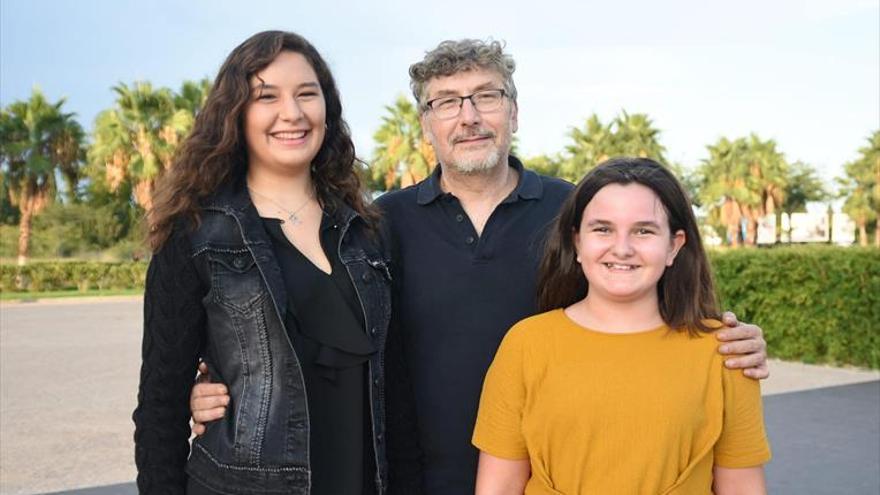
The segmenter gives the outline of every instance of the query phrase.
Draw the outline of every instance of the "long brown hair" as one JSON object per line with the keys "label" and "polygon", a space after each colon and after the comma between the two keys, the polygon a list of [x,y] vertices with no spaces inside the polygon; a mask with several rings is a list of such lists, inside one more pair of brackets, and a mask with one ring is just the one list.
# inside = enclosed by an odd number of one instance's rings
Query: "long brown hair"
{"label": "long brown hair", "polygon": [[191,225],[198,225],[199,202],[216,191],[224,183],[244,177],[247,167],[247,156],[243,125],[244,112],[251,96],[250,77],[265,68],[283,51],[291,51],[303,55],[315,71],[325,98],[327,130],[322,145],[312,163],[312,178],[319,197],[325,205],[332,205],[334,196],[341,199],[372,225],[378,217],[376,210],[366,202],[355,167],[362,163],[356,156],[348,125],[342,117],[342,105],[335,81],[325,61],[309,42],[297,34],[279,31],[265,31],[252,36],[233,50],[220,68],[211,91],[196,119],[192,132],[182,144],[169,171],[158,182],[154,198],[154,205],[149,215],[150,231],[148,239],[151,248],[156,251],[165,243],[178,219],[188,220]]}
{"label": "long brown hair", "polygon": [[540,312],[569,306],[586,297],[589,287],[581,267],[577,262],[573,234],[578,233],[585,207],[601,189],[610,184],[641,184],[651,189],[661,201],[667,214],[670,232],[684,231],[687,240],[671,266],[666,268],[657,285],[660,314],[665,323],[671,328],[692,332],[696,330],[709,331],[713,329],[703,320],[718,317],[717,303],[710,269],[690,202],[681,185],[670,171],[657,162],[646,158],[614,158],[603,163],[585,176],[566,200],[551,230],[540,266],[538,284],[538,304]]}

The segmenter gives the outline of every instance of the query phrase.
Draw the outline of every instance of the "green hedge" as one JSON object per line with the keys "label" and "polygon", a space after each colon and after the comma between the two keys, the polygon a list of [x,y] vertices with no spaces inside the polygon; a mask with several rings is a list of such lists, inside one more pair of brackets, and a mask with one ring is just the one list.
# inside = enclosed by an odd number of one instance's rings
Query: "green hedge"
{"label": "green hedge", "polygon": [[723,309],[733,311],[741,321],[753,322],[763,328],[771,356],[813,363],[847,364],[880,368],[880,250],[868,248],[818,246],[766,249],[747,249],[709,252]]}
{"label": "green hedge", "polygon": [[[771,356],[814,363],[849,364],[880,369],[880,250],[868,248],[811,246],[787,248],[711,251],[710,256],[723,309],[733,311],[743,321],[753,322],[763,327]],[[34,262],[20,268],[13,265],[0,265],[0,292],[143,288],[147,262],[112,263],[90,262]]]}
{"label": "green hedge", "polygon": [[119,262],[115,263],[82,261],[60,261],[56,262],[33,262],[21,267],[10,264],[0,265],[0,292],[33,292],[66,290],[75,289],[83,292],[92,289],[104,290],[113,289],[142,289],[144,286],[147,266],[147,262]]}

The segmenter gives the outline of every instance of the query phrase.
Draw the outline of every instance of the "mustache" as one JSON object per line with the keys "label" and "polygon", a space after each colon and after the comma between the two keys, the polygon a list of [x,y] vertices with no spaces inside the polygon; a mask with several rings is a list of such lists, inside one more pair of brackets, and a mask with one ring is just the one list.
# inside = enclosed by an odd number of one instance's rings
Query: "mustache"
{"label": "mustache", "polygon": [[457,134],[450,137],[450,144],[456,144],[462,141],[477,138],[487,138],[494,139],[495,133],[488,130],[477,130],[473,131]]}

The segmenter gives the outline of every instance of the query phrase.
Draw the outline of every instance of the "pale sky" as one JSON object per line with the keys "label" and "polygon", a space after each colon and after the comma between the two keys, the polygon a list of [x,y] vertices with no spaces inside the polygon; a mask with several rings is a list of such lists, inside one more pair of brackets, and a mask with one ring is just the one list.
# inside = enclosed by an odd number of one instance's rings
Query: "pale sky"
{"label": "pale sky", "polygon": [[651,1],[427,2],[405,1],[249,1],[0,0],[0,105],[27,98],[33,86],[38,84],[52,101],[66,96],[66,110],[74,112],[88,130],[98,112],[113,105],[112,84],[145,80],[177,90],[184,79],[212,78],[228,52],[254,32],[270,29],[291,30],[307,37],[328,61],[339,84],[344,107],[360,156],[369,158],[384,109],[400,94],[409,95],[407,68],[441,40],[468,37],[502,39],[518,64],[514,78],[519,91],[521,155],[560,152],[568,141],[567,132],[595,112],[606,122],[622,111],[648,113],[659,130],[669,159],[691,167],[707,156],[705,147],[723,136],[734,138],[756,132],[764,139],[773,138],[790,161],[802,160],[816,167],[827,181],[841,173],[841,164],[856,157],[867,136],[880,127],[880,0]]}

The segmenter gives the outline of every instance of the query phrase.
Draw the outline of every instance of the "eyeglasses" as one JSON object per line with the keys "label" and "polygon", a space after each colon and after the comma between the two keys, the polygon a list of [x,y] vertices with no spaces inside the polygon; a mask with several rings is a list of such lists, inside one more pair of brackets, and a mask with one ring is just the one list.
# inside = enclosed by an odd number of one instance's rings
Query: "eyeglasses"
{"label": "eyeglasses", "polygon": [[480,113],[484,113],[496,111],[501,108],[503,99],[506,94],[505,90],[501,89],[481,90],[466,96],[447,96],[436,98],[426,102],[426,107],[432,111],[436,118],[441,119],[451,119],[457,117],[460,113],[464,100],[470,100],[475,109]]}

